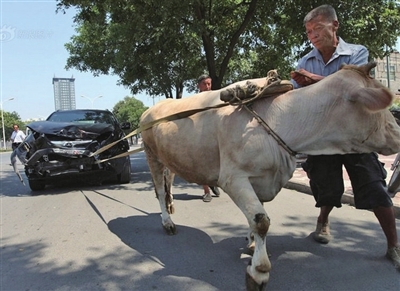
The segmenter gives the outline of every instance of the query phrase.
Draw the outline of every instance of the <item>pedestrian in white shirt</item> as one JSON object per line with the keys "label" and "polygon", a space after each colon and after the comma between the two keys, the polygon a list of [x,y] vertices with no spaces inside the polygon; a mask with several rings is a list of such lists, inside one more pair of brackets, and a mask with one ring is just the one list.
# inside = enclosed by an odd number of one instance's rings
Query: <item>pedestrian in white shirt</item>
{"label": "pedestrian in white shirt", "polygon": [[19,126],[16,124],[14,124],[13,127],[14,130],[12,134],[11,133],[11,138],[10,138],[12,143],[12,147],[13,151],[23,142],[26,136],[25,135],[23,131],[19,130]]}

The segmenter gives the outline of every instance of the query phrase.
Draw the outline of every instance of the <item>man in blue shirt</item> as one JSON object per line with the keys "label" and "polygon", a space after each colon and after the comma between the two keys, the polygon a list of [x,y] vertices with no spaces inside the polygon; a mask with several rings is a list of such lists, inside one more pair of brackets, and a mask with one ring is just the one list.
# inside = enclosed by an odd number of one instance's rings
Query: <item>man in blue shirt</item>
{"label": "man in blue shirt", "polygon": [[[386,255],[400,271],[400,248],[398,240],[392,201],[387,191],[385,179],[386,172],[375,153],[361,154],[331,155],[309,156],[303,166],[310,180],[310,186],[316,202],[316,207],[320,207],[320,213],[318,217],[316,230],[313,234],[313,238],[320,243],[328,243],[331,239],[328,216],[334,207],[341,207],[341,199],[344,189],[342,168],[344,164],[351,181],[355,200],[356,209],[372,209],[379,222],[387,240],[387,251]],[[299,62],[295,72],[291,72],[292,84],[297,88],[310,85],[339,70],[342,63],[360,65],[367,63],[368,59],[368,52],[365,46],[345,43],[336,33],[339,27],[339,23],[334,8],[329,5],[323,5],[314,9],[307,14],[304,20],[307,36],[314,47],[312,51],[302,58]]]}

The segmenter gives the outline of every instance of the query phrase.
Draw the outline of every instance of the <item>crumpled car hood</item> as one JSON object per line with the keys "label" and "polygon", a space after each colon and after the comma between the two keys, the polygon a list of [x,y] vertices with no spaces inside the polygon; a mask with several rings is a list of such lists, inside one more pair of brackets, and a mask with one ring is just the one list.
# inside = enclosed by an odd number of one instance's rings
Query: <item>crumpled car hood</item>
{"label": "crumpled car hood", "polygon": [[61,122],[41,121],[36,121],[38,122],[33,122],[27,125],[27,127],[36,132],[47,135],[51,135],[68,138],[69,139],[94,139],[100,135],[108,132],[112,132],[114,129],[113,125],[102,123],[76,123],[74,124]]}
{"label": "crumpled car hood", "polygon": [[[56,111],[49,116],[48,120],[31,122],[27,126],[28,131],[24,140],[11,154],[11,163],[16,174],[21,182],[24,183],[17,166],[17,158],[24,167],[25,175],[32,191],[43,190],[46,185],[64,181],[74,182],[79,181],[100,183],[104,181],[116,181],[120,183],[126,183],[130,182],[131,165],[129,155],[129,144],[125,137],[124,130],[130,129],[130,123],[119,123],[113,113],[108,110],[101,110],[78,109],[74,110]],[[101,153],[95,152],[103,148]]]}

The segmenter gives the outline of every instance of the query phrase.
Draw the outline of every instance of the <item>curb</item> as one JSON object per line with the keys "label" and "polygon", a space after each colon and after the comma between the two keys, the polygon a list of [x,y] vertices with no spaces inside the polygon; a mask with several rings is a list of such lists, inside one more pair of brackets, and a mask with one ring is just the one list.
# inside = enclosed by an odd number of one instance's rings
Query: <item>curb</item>
{"label": "curb", "polygon": [[[301,192],[305,194],[312,195],[311,188],[307,185],[304,184],[291,181],[288,181],[284,188]],[[346,192],[345,192],[342,197],[341,201],[343,202],[341,203],[352,205],[350,206],[355,206],[354,203],[354,197],[352,193]],[[396,219],[400,219],[400,205],[398,205],[394,204],[393,207]]]}

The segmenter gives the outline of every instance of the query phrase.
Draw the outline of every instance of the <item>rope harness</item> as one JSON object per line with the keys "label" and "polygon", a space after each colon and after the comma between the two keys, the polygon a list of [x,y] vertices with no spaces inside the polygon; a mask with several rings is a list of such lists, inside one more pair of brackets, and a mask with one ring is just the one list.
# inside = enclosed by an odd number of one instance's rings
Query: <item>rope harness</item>
{"label": "rope harness", "polygon": [[[295,156],[297,153],[290,148],[252,108],[253,102],[259,99],[280,95],[294,88],[291,82],[286,80],[281,81],[275,69],[268,72],[265,86],[261,87],[249,81],[243,86],[238,85],[232,88],[228,88],[220,93],[220,99],[225,102],[212,106],[189,110],[176,113],[161,118],[142,125],[121,139],[105,146],[92,153],[89,157],[95,156],[107,150],[121,141],[159,124],[188,117],[197,113],[212,109],[224,107],[228,105],[242,107],[255,117],[259,124],[263,126],[269,135],[273,137],[281,147],[283,147],[290,155]],[[96,161],[96,163],[102,163],[109,160],[118,158],[133,154],[144,150],[143,148],[139,148],[105,159]]]}

